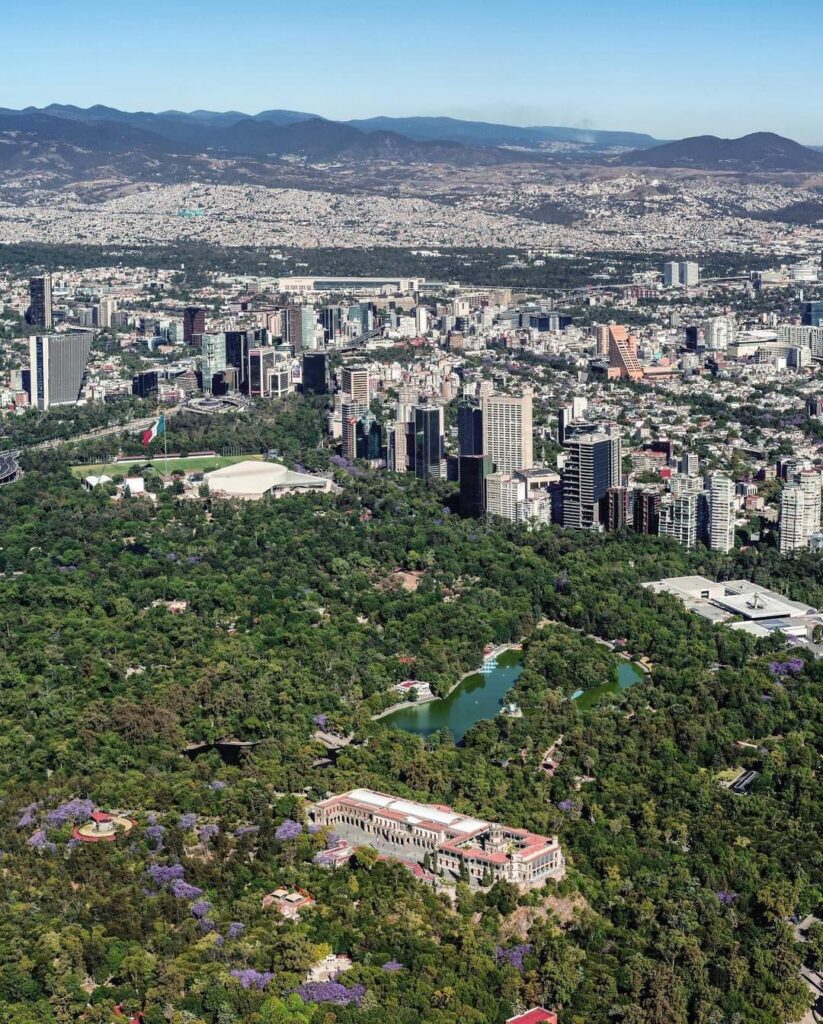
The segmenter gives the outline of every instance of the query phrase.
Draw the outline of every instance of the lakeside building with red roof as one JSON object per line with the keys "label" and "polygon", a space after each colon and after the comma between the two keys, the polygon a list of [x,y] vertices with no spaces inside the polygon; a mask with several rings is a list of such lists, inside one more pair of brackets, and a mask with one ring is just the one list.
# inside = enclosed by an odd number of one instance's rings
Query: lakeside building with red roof
{"label": "lakeside building with red roof", "polygon": [[505,880],[524,889],[539,887],[548,879],[561,880],[565,874],[565,859],[556,836],[547,837],[509,826],[488,822],[459,813],[444,805],[424,804],[362,788],[358,788],[320,801],[310,808],[310,813],[317,825],[333,827],[336,832],[356,832],[367,840],[371,838],[400,858],[421,861],[427,856],[441,874],[459,877],[464,869],[473,884],[482,885],[484,879]]}

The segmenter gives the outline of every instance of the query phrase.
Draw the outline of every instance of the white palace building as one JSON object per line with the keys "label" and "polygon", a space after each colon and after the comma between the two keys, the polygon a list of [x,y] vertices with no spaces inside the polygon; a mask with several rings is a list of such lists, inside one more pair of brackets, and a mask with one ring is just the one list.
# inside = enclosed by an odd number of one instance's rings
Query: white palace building
{"label": "white palace building", "polygon": [[547,879],[561,880],[565,874],[565,860],[557,838],[534,834],[525,830],[479,820],[456,812],[444,805],[424,804],[361,788],[321,800],[308,810],[312,818],[320,826],[330,826],[343,833],[353,831],[389,847],[400,858],[420,862],[428,853],[440,874],[459,876],[463,864],[472,883],[479,884],[490,874],[494,881],[503,879],[525,889],[541,886]]}

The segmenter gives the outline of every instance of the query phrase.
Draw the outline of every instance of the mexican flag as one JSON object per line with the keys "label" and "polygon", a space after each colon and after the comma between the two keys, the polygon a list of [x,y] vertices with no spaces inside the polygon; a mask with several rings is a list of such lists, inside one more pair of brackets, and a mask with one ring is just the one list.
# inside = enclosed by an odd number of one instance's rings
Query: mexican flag
{"label": "mexican flag", "polygon": [[162,413],[156,422],[147,430],[142,433],[142,445],[147,446],[159,436],[165,434],[166,430],[165,417]]}

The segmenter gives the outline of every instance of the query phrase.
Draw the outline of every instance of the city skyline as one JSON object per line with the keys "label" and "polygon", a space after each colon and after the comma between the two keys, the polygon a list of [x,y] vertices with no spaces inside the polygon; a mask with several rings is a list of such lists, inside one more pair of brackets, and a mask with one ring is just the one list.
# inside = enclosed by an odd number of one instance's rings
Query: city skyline
{"label": "city skyline", "polygon": [[[747,4],[734,0],[718,9],[698,0],[684,19],[680,10],[659,9],[642,0],[616,10],[600,0],[591,5],[585,25],[562,4],[515,0],[504,8],[477,9],[462,0],[439,6],[420,0],[413,20],[388,12],[374,0],[363,0],[345,9],[320,0],[310,21],[284,5],[242,0],[230,10],[213,2],[199,6],[196,20],[189,4],[148,2],[138,10],[114,10],[96,0],[83,0],[69,11],[51,0],[36,5],[42,17],[38,40],[39,72],[32,77],[24,49],[8,51],[0,77],[5,107],[43,106],[56,102],[87,106],[99,103],[128,110],[209,109],[251,112],[274,108],[308,111],[333,120],[378,116],[446,116],[519,125],[545,125],[646,132],[662,139],[708,134],[732,137],[767,129],[811,145],[823,143],[823,129],[817,129],[816,100],[823,83],[812,49],[797,48],[798,32],[808,35],[823,27],[823,10],[807,0],[794,0],[779,11],[764,3]],[[128,45],[101,49],[92,62],[77,59],[87,45],[89,25],[97,23]],[[29,30],[31,10],[8,12],[3,20],[10,39]],[[245,72],[238,76],[230,52],[240,57]],[[320,31],[333,45],[330,50],[317,46]],[[780,89],[773,87],[779,69]]]}

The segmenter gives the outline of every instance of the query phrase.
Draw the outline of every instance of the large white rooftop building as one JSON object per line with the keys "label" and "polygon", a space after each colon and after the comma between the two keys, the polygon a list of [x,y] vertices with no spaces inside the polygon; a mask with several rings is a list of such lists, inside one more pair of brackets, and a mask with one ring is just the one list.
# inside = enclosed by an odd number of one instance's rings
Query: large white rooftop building
{"label": "large white rooftop building", "polygon": [[428,854],[441,873],[458,877],[464,870],[475,884],[482,884],[484,879],[504,879],[523,888],[540,887],[548,878],[563,879],[565,872],[565,860],[557,838],[538,835],[525,830],[488,822],[457,812],[445,805],[425,804],[361,788],[318,801],[309,811],[317,824],[332,826],[338,834],[352,830],[365,838],[372,837],[380,846],[388,848],[399,857],[420,861]]}

